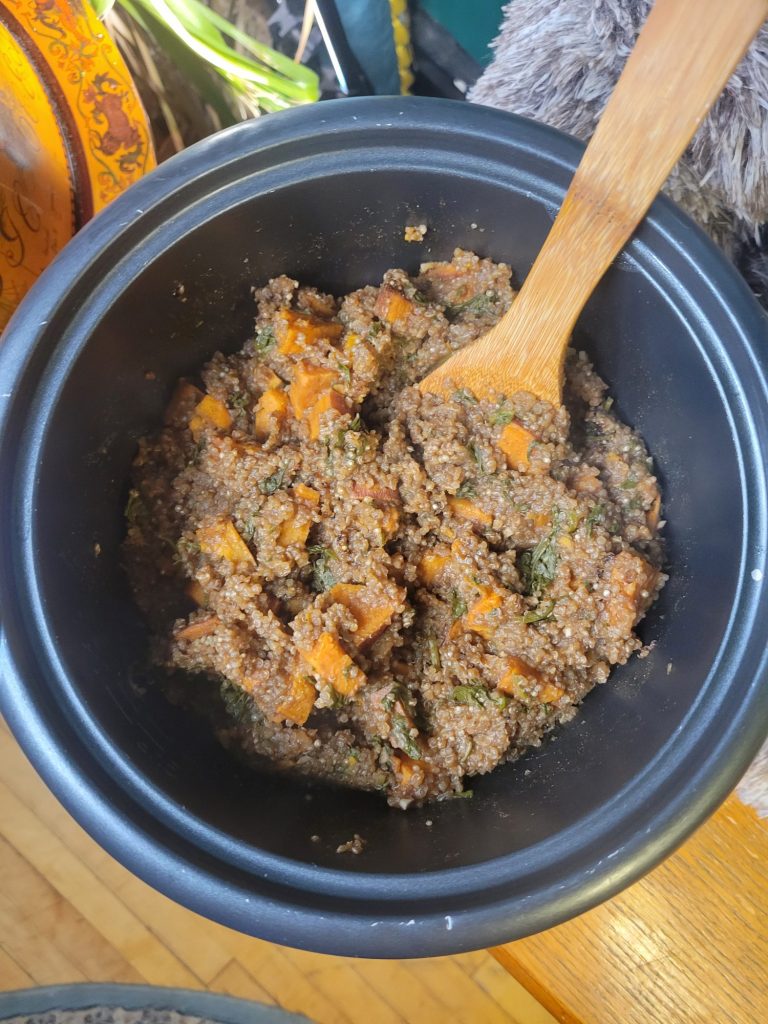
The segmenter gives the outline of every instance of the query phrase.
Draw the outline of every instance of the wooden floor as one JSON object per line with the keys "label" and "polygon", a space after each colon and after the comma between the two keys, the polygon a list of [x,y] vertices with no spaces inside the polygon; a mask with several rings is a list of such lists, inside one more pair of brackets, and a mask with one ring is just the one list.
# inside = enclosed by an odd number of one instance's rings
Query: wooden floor
{"label": "wooden floor", "polygon": [[5,990],[49,984],[94,981],[139,983],[213,990],[280,1006],[304,1014],[319,1024],[429,1024],[449,1021],[467,1024],[554,1024],[554,1019],[486,952],[417,961],[365,961],[299,952],[243,936],[188,912],[140,882],[97,846],[48,793],[0,719],[0,989]]}

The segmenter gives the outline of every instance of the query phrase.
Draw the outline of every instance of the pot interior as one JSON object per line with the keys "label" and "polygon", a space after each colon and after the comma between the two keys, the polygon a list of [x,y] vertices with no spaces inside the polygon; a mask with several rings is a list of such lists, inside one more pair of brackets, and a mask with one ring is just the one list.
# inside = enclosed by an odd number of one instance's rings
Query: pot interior
{"label": "pot interior", "polygon": [[[607,808],[674,738],[703,690],[728,623],[736,591],[743,511],[736,450],[722,397],[685,310],[639,240],[604,279],[581,319],[577,337],[611,387],[620,416],[641,432],[654,456],[662,485],[671,578],[640,629],[652,652],[615,670],[608,684],[591,693],[573,723],[521,760],[474,781],[474,797],[402,812],[389,809],[379,796],[349,792],[248,771],[221,749],[204,724],[164,701],[145,666],[149,638],[128,590],[120,553],[129,470],[139,436],[156,428],[177,376],[193,373],[218,347],[232,352],[249,336],[254,309],[249,289],[282,272],[338,293],[378,280],[391,265],[415,270],[421,260],[448,258],[456,245],[510,263],[518,281],[524,276],[553,219],[551,204],[525,181],[462,180],[450,169],[351,170],[261,191],[244,187],[212,215],[201,212],[189,229],[135,273],[120,267],[122,294],[105,312],[67,378],[47,427],[38,478],[35,535],[39,581],[50,626],[83,728],[93,729],[93,739],[204,826],[232,837],[243,851],[251,846],[289,858],[356,872],[420,872],[475,864],[538,844]],[[357,832],[367,840],[365,857],[338,857],[335,848]],[[429,225],[423,245],[404,243],[402,226],[412,220]]]}

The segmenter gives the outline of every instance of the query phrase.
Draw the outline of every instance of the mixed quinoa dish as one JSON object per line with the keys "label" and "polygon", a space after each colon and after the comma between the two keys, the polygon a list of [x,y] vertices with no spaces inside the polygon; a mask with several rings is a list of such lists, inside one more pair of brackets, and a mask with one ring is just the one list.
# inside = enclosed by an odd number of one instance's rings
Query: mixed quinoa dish
{"label": "mixed quinoa dish", "polygon": [[256,291],[256,332],[235,355],[216,354],[194,380],[179,381],[160,432],[140,442],[127,510],[126,561],[136,599],[154,627],[155,658],[194,705],[204,691],[218,702],[212,721],[223,743],[261,763],[348,786],[382,791],[395,806],[462,795],[467,780],[519,755],[571,717],[586,694],[643,646],[634,629],[662,587],[659,489],[644,442],[613,414],[605,386],[583,354],[569,353],[562,409],[521,393],[482,401],[463,389],[446,398],[421,393],[416,385],[438,361],[490,329],[513,300],[509,268],[457,249],[451,262],[425,263],[416,277],[391,269],[379,287],[365,287],[339,299],[281,276]]}

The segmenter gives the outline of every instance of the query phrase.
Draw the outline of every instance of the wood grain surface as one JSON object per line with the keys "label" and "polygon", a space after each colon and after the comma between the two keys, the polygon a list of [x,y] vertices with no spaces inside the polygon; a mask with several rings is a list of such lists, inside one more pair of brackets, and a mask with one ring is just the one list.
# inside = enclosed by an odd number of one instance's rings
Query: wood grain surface
{"label": "wood grain surface", "polygon": [[0,990],[87,981],[142,983],[217,991],[303,1013],[318,1024],[512,1024],[555,1024],[554,1018],[486,952],[417,961],[365,961],[296,951],[251,938],[205,920],[158,894],[123,868],[86,835],[43,785],[0,719]]}
{"label": "wood grain surface", "polygon": [[733,796],[681,849],[652,873],[609,902],[553,930],[492,950],[497,959],[564,1024],[757,1024],[768,1020],[768,824]]}

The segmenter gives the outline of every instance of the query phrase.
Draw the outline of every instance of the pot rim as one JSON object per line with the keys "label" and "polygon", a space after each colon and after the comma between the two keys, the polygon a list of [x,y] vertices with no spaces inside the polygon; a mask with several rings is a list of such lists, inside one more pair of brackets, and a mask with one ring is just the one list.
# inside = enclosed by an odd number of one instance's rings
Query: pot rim
{"label": "pot rim", "polygon": [[[767,464],[759,442],[768,432],[767,353],[752,342],[766,341],[766,319],[740,276],[699,229],[666,198],[657,199],[630,250],[639,263],[651,267],[665,247],[685,269],[687,286],[660,264],[654,271],[679,302],[697,305],[690,291],[706,291],[729,326],[732,352],[718,348],[719,366],[711,366],[737,439],[746,512],[738,603],[707,683],[685,717],[689,727],[672,750],[670,742],[612,802],[624,805],[622,828],[612,828],[617,848],[597,859],[589,854],[605,835],[595,813],[541,844],[479,865],[411,875],[367,874],[315,867],[284,857],[251,852],[184,812],[124,764],[107,764],[108,749],[81,707],[71,706],[101,751],[90,750],[71,722],[58,721],[44,702],[31,700],[26,682],[32,656],[45,658],[45,671],[64,687],[34,576],[33,531],[24,526],[34,517],[35,451],[44,436],[45,416],[87,336],[87,321],[94,322],[120,291],[113,268],[140,250],[145,260],[169,240],[159,229],[147,236],[147,225],[167,223],[173,208],[198,211],[216,205],[205,187],[226,169],[235,183],[238,165],[259,155],[262,175],[291,149],[297,162],[314,146],[332,157],[342,140],[376,136],[383,151],[394,145],[388,129],[431,134],[449,149],[474,134],[508,155],[511,148],[537,155],[550,174],[539,186],[560,199],[584,146],[552,129],[499,111],[449,101],[382,97],[324,102],[321,107],[297,109],[225,130],[171,159],[99,214],[66,248],[36,284],[11,321],[0,350],[0,473],[13,482],[14,508],[0,518],[0,668],[4,681],[0,703],[17,737],[54,793],[104,847],[153,886],[209,917],[280,942],[344,954],[399,957],[450,953],[508,941],[560,922],[604,900],[649,870],[681,843],[724,798],[746,768],[768,730],[768,654],[760,638],[768,633],[765,483]],[[747,700],[715,737],[705,703],[714,693],[716,666],[720,681],[752,673]],[[563,849],[568,832],[574,833],[560,881],[542,886],[536,857]],[[651,809],[659,775],[677,782],[659,810]],[[177,234],[189,229],[181,215],[174,221]],[[751,569],[763,571],[762,581],[750,578]],[[228,877],[215,873],[223,861]],[[80,761],[69,757],[75,743]],[[713,744],[702,750],[705,733]]]}

